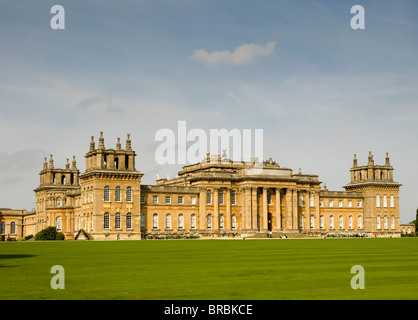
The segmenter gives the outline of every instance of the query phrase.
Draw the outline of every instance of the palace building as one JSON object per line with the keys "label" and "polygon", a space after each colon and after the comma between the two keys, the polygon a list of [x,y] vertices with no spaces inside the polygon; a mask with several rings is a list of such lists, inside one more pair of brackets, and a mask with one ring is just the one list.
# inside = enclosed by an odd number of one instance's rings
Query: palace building
{"label": "palace building", "polygon": [[332,233],[390,237],[400,236],[399,189],[401,185],[393,180],[393,170],[387,153],[384,164],[374,164],[373,154],[369,153],[367,165],[358,165],[355,154],[350,174],[350,182],[344,186],[345,191],[329,191],[315,174],[294,173],[291,169],[282,167],[271,159],[260,164],[255,158],[250,162],[234,162],[223,156],[208,155],[200,163],[184,166],[175,179],[157,179],[155,186],[141,184],[142,173],[135,168],[136,153],[132,149],[129,133],[123,150],[118,137],[115,149],[105,148],[103,134],[101,132],[97,147],[93,136],[86,156],[86,170],[80,174],[74,156],[71,165],[68,158],[64,169],[55,168],[53,157],[45,158],[40,175],[40,185],[35,189],[36,201],[36,210],[32,212],[22,210],[0,209],[1,234],[18,240],[36,233],[49,226],[54,226],[65,235],[65,239],[146,239],[163,235],[198,235],[203,238],[240,237],[262,237],[271,232],[272,238],[284,235],[291,237],[320,237]]}

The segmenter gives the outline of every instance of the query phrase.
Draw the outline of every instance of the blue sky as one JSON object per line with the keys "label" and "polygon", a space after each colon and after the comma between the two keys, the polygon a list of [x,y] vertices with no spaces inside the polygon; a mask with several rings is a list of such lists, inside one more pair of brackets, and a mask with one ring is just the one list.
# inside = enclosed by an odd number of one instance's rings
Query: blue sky
{"label": "blue sky", "polygon": [[[338,190],[349,181],[349,170],[355,152],[361,165],[366,163],[368,152],[372,151],[376,163],[383,164],[386,151],[390,154],[395,180],[401,182],[401,222],[414,220],[418,193],[417,175],[418,67],[417,59],[418,47],[418,4],[413,1],[276,1],[159,0],[143,1],[0,1],[0,207],[31,208],[35,206],[34,188],[38,185],[38,173],[42,166],[43,157],[53,153],[56,167],[64,167],[67,158],[77,157],[79,170],[85,169],[84,154],[88,151],[90,138],[104,131],[106,147],[114,147],[118,136],[124,141],[127,133],[131,133],[133,148],[138,152],[137,169],[145,173],[144,183],[154,183],[156,174],[173,176],[181,166],[161,166],[155,163],[155,132],[162,128],[177,129],[177,121],[186,120],[188,128],[264,129],[264,158],[273,157],[280,165],[316,175],[332,190]],[[356,4],[364,5],[366,15],[366,30],[352,30],[350,8]],[[50,7],[60,3],[65,9],[65,30],[52,30]],[[209,56],[213,63],[204,62]]]}

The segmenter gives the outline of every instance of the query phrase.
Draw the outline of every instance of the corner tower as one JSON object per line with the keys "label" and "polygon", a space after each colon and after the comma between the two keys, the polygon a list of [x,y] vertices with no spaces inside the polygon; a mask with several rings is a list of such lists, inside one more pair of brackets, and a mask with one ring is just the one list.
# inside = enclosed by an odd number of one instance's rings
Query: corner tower
{"label": "corner tower", "polygon": [[343,187],[348,191],[353,191],[362,192],[364,199],[364,217],[364,228],[366,232],[370,232],[374,234],[384,235],[388,236],[400,232],[399,189],[401,185],[393,180],[393,168],[390,163],[389,155],[386,152],[385,165],[375,165],[372,153],[369,151],[368,161],[367,165],[362,166],[358,166],[356,155],[354,155],[353,166],[350,170],[351,176],[351,182]]}
{"label": "corner tower", "polygon": [[106,149],[104,143],[103,132],[101,132],[97,149],[93,136],[91,140],[89,152],[85,155],[86,161],[86,171],[80,176],[81,190],[81,213],[75,217],[75,230],[83,229],[88,232],[96,239],[115,239],[119,236],[128,239],[140,239],[140,185],[143,174],[135,169],[135,159],[136,155],[131,146],[130,134],[127,135],[125,150],[121,148],[120,138],[117,138],[116,149]]}

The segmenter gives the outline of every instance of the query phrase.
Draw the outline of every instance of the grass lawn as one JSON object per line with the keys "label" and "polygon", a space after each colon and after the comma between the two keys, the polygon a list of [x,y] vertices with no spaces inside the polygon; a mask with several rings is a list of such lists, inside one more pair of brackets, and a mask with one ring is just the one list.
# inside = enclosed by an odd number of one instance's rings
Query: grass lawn
{"label": "grass lawn", "polygon": [[[149,300],[200,299],[204,300],[319,299],[418,299],[418,238],[394,238],[390,239],[278,239],[236,240],[159,240],[137,241],[76,241],[0,243],[0,299],[134,299]],[[53,290],[49,284],[53,276],[50,272],[52,265],[62,265],[65,270],[65,290]],[[355,274],[349,273],[353,265],[362,265],[365,271],[365,289],[352,289],[350,283]]]}

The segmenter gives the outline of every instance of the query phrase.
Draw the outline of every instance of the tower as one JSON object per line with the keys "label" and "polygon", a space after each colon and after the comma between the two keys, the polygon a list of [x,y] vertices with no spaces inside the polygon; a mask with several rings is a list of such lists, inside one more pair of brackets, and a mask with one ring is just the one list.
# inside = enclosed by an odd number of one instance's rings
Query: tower
{"label": "tower", "polygon": [[89,152],[85,155],[86,161],[86,171],[80,176],[81,192],[81,208],[80,213],[75,215],[75,231],[82,229],[92,234],[95,239],[106,238],[110,239],[114,238],[118,235],[128,238],[140,238],[140,185],[143,174],[135,169],[135,157],[136,155],[131,146],[130,134],[127,135],[125,149],[122,149],[119,137],[115,149],[106,149],[104,142],[103,132],[101,132],[97,149],[93,136],[91,139]]}
{"label": "tower", "polygon": [[393,180],[393,168],[390,164],[389,154],[387,152],[384,165],[375,165],[372,152],[369,152],[367,165],[362,166],[358,166],[356,155],[354,155],[353,166],[350,170],[351,176],[351,182],[345,186],[346,191],[353,191],[362,192],[364,199],[363,209],[364,227],[365,231],[377,234],[384,234],[388,235],[394,232],[400,232],[400,226],[399,195],[399,189],[401,185]]}

